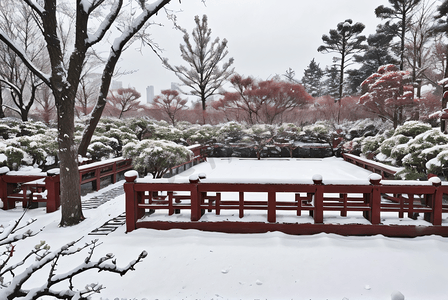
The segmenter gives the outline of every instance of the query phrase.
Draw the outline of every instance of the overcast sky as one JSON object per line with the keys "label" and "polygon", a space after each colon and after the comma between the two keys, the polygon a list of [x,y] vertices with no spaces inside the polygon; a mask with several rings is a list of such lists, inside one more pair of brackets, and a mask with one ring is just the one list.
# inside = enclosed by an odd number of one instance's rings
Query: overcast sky
{"label": "overcast sky", "polygon": [[[323,54],[316,51],[322,43],[322,35],[335,28],[338,23],[347,19],[363,23],[366,27],[362,33],[367,36],[375,32],[376,26],[382,21],[375,17],[374,10],[379,5],[388,5],[388,0],[237,0],[207,0],[205,5],[199,0],[174,0],[166,7],[177,12],[178,24],[190,33],[195,26],[193,16],[207,14],[209,27],[212,31],[212,38],[226,38],[228,42],[228,57],[233,57],[235,72],[247,76],[251,76],[261,79],[267,79],[277,74],[282,75],[289,67],[295,71],[297,80],[302,78],[304,70],[314,57],[321,68],[331,64],[334,54]],[[125,53],[118,67],[122,70],[137,70],[133,74],[120,77],[124,87],[135,87],[142,95],[142,99],[146,99],[146,86],[154,85],[156,96],[162,89],[169,89],[172,82],[178,82],[177,77],[171,72],[163,68],[159,58],[147,47],[138,52],[139,44],[134,43]],[[168,58],[172,65],[185,65],[180,56],[179,44],[183,42],[181,32],[173,29],[172,23],[167,20],[166,14],[162,12],[152,20],[165,26],[153,26],[150,30],[154,41],[164,50],[160,56]]]}

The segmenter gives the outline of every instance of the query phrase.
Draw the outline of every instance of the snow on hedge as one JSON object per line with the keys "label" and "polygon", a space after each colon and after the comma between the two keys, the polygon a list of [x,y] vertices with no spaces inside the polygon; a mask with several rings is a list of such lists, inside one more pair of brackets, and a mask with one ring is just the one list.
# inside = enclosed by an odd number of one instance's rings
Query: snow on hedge
{"label": "snow on hedge", "polygon": [[123,156],[127,158],[132,158],[133,162],[133,166],[138,172],[144,176],[148,173],[152,174],[154,178],[159,178],[169,171],[170,168],[191,160],[193,153],[184,146],[175,143],[170,141],[162,140],[143,140],[141,141],[128,143],[123,149]]}

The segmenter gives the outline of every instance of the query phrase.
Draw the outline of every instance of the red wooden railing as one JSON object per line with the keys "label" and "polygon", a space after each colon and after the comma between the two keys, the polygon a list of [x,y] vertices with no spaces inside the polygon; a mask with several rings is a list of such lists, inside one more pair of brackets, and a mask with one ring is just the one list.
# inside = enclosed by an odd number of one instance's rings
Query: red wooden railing
{"label": "red wooden railing", "polygon": [[396,173],[403,169],[401,168],[390,166],[380,163],[351,154],[345,153],[341,153],[344,160],[351,163],[368,170],[381,175],[385,179],[393,179]]}
{"label": "red wooden railing", "polygon": [[[25,173],[11,172],[6,168],[2,168],[0,174],[0,195],[3,205],[4,210],[15,208],[17,201],[21,201],[24,208],[34,202],[45,202],[47,213],[56,211],[60,205],[60,186],[59,169],[54,169],[46,173],[42,173],[31,175],[26,175]],[[92,182],[95,190],[100,189],[100,183],[102,178],[110,176],[113,184],[117,181],[117,174],[124,172],[132,168],[131,159],[117,158],[115,159],[83,165],[79,167],[80,181],[80,185],[85,183]]]}
{"label": "red wooden railing", "polygon": [[100,188],[101,179],[107,177],[111,177],[112,184],[113,183],[117,182],[117,175],[122,172],[126,171],[132,168],[132,160],[120,157],[112,159],[109,160],[96,162],[80,166],[79,167],[80,183],[83,184],[87,183],[92,182],[94,188],[97,192]]}
{"label": "red wooden railing", "polygon": [[[346,184],[323,183],[318,177],[309,183],[274,184],[270,183],[231,183],[215,182],[205,179],[190,179],[190,182],[171,182],[161,179],[137,179],[134,170],[125,174],[126,181],[124,185],[126,196],[126,220],[128,233],[137,228],[155,228],[159,229],[178,228],[192,228],[228,232],[261,232],[276,230],[297,234],[321,232],[332,232],[344,234],[384,234],[394,236],[414,236],[426,234],[440,234],[448,237],[448,226],[442,226],[442,213],[448,213],[448,206],[443,204],[443,195],[448,193],[448,185],[442,185],[438,177],[428,182],[381,180],[378,175],[372,174],[370,181]],[[406,212],[411,219],[417,213],[422,213],[430,226],[391,226],[381,225],[382,214],[395,211],[401,219]],[[361,212],[363,217],[370,221],[370,225],[349,224],[345,225],[324,224],[324,214],[329,211],[339,211],[341,216],[346,216],[348,212]],[[168,221],[153,221],[147,215],[154,210],[167,210],[169,216],[182,209],[190,213],[191,222],[176,222],[174,218]],[[206,209],[218,215],[224,210],[235,210],[242,220],[235,222],[208,222],[200,220]],[[304,210],[309,212],[313,219],[313,224],[279,224],[277,216],[282,216],[282,211],[294,211],[298,219]],[[258,210],[266,214],[266,220],[262,223],[243,221],[245,214],[249,210]],[[228,192],[237,193],[237,199],[224,199]],[[247,199],[247,193],[257,193],[259,200]],[[282,194],[293,194],[292,199],[284,200]],[[375,226],[369,229],[364,226]]]}

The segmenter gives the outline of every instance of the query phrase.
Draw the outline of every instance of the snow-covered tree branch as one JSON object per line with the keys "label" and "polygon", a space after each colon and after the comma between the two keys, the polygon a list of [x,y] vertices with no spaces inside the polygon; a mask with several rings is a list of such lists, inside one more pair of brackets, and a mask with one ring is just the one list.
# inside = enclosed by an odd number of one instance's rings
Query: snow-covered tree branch
{"label": "snow-covered tree branch", "polygon": [[[13,244],[37,234],[24,229],[35,221],[29,221],[21,227],[19,225],[25,214],[5,228],[0,235],[0,247],[4,248],[0,255],[1,259],[0,268],[0,299],[17,299],[17,297],[25,297],[25,299],[39,299],[44,296],[50,296],[60,299],[86,299],[93,294],[101,292],[105,287],[97,283],[88,284],[82,289],[74,288],[73,277],[90,270],[104,271],[118,274],[122,276],[131,270],[147,256],[146,251],[141,252],[136,258],[123,267],[118,266],[113,253],[108,253],[94,260],[93,253],[101,243],[97,240],[93,240],[81,246],[76,246],[81,239],[68,243],[54,251],[50,251],[50,246],[43,240],[17,261],[12,260],[17,245]],[[81,252],[88,248],[87,257],[77,266],[70,270],[58,273],[57,268],[62,260]],[[41,277],[43,272],[47,272],[47,278],[41,286],[30,288],[28,283],[36,276]],[[61,285],[66,283],[67,288],[63,289]]]}

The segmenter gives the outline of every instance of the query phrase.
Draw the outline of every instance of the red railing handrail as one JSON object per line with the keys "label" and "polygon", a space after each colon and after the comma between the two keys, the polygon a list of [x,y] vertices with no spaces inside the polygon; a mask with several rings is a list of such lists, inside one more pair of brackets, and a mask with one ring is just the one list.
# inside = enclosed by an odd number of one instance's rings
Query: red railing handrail
{"label": "red railing handrail", "polygon": [[[373,224],[381,224],[381,212],[392,211],[398,211],[401,215],[405,212],[411,214],[415,212],[424,212],[426,220],[437,226],[442,223],[442,212],[447,211],[442,204],[443,194],[448,194],[448,185],[442,184],[436,180],[426,182],[412,181],[381,180],[372,176],[369,183],[359,181],[352,184],[328,183],[317,180],[310,184],[300,183],[260,183],[222,182],[222,183],[190,178],[190,182],[171,182],[161,179],[145,180],[125,175],[126,181],[124,185],[126,197],[127,231],[137,229],[137,222],[144,214],[145,209],[153,208],[174,210],[175,206],[172,202],[175,197],[172,193],[178,191],[188,192],[191,204],[181,208],[191,210],[191,222],[199,221],[201,217],[201,210],[206,208],[219,210],[228,209],[224,206],[227,202],[220,199],[220,208],[217,203],[207,206],[205,200],[215,197],[213,201],[217,201],[216,195],[222,192],[240,192],[240,200],[228,201],[229,207],[235,209],[239,204],[240,216],[244,215],[244,205],[250,205],[250,201],[244,202],[244,193],[251,192],[268,193],[267,200],[255,202],[258,206],[250,208],[267,210],[268,222],[276,222],[276,211],[285,209],[290,210],[297,209],[298,216],[302,209],[312,211],[315,223],[323,223],[323,212],[332,210],[351,211],[364,211],[364,216]],[[306,193],[307,197],[298,197],[301,204],[291,208],[285,203],[276,199],[276,194],[281,192]],[[168,192],[169,198],[161,205],[153,205],[147,202],[152,200],[152,193],[160,191]],[[423,194],[426,202],[426,207],[413,205],[413,196]],[[390,196],[399,204],[387,204],[381,202],[382,194],[393,193],[396,197]],[[330,202],[329,193],[339,194],[340,204]],[[302,207],[302,201],[310,198],[310,194],[314,200],[313,206]],[[408,195],[412,203],[405,203],[400,194]],[[347,196],[350,194],[363,194],[360,197]],[[208,196],[209,192],[216,196]]]}
{"label": "red railing handrail", "polygon": [[[46,178],[44,183],[34,183],[35,186],[39,185],[43,187],[47,190],[47,195],[46,199],[47,205],[47,212],[53,212],[60,206],[59,179],[59,175],[57,171],[54,173],[55,168],[47,173],[30,174],[26,174],[22,172],[3,172],[0,176],[0,197],[3,203],[3,209],[10,209],[15,207],[15,200],[8,201],[8,196],[13,195],[11,188],[8,187],[8,184],[26,183],[34,181],[38,179]],[[95,181],[97,190],[100,190],[100,179],[112,175],[112,183],[117,182],[117,174],[121,172],[126,171],[132,168],[131,161],[133,160],[120,157],[112,159],[79,166],[79,171],[80,185],[84,183]],[[83,174],[94,172],[94,176],[86,179],[82,178]],[[100,172],[105,168],[109,168],[112,167],[111,169],[104,172]]]}
{"label": "red railing handrail", "polygon": [[[394,177],[396,173],[397,173],[403,168],[401,168],[390,166],[377,162],[348,153],[342,153],[342,157],[343,157],[345,161],[349,162],[362,167],[369,170],[373,171],[373,172],[381,174],[383,178],[388,177]],[[385,174],[387,175],[389,176],[385,176]]]}

